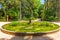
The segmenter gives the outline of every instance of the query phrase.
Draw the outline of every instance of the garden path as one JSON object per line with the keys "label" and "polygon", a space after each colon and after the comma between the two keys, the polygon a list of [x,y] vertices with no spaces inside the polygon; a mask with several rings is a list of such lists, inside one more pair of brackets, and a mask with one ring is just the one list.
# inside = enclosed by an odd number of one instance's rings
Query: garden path
{"label": "garden path", "polygon": [[[60,31],[56,32],[57,33],[48,34],[41,36],[19,36],[9,35],[4,33],[0,31],[0,40],[60,40]],[[2,25],[9,23],[10,22],[0,22],[0,29]],[[60,25],[60,23],[56,22],[53,23],[55,23],[59,25]]]}

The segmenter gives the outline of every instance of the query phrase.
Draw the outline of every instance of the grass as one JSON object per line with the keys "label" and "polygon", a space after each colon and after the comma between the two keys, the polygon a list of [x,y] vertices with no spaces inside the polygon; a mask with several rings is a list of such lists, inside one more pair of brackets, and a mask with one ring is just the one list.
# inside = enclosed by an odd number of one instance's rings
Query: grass
{"label": "grass", "polygon": [[56,24],[55,24],[48,22],[42,21],[44,22],[33,22],[30,24],[27,23],[29,22],[13,22],[3,26],[4,29],[17,32],[45,32],[55,30],[59,28],[60,27]]}

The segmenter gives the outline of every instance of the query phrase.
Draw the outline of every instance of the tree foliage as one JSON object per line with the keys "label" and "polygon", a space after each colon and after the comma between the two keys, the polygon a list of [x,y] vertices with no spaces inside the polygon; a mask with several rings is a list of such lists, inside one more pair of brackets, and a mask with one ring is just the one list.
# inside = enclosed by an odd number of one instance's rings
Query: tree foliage
{"label": "tree foliage", "polygon": [[[43,0],[46,2],[43,4],[41,4],[41,0],[0,0],[0,3],[2,6],[1,10],[0,8],[1,13],[0,14],[2,14],[2,16],[6,16],[5,17],[5,19],[7,14],[9,17],[8,19],[14,20],[12,19],[16,20],[19,19],[23,19],[36,18],[41,18],[43,20],[48,20],[48,21],[52,20],[57,17],[57,9],[58,7],[57,2],[58,4],[57,0]],[[3,14],[4,14],[4,15],[3,15]]]}
{"label": "tree foliage", "polygon": [[42,16],[43,20],[52,21],[50,20],[55,20],[57,16],[58,8],[58,1],[56,0],[46,0],[44,6],[44,10],[43,8],[42,14],[43,18]]}

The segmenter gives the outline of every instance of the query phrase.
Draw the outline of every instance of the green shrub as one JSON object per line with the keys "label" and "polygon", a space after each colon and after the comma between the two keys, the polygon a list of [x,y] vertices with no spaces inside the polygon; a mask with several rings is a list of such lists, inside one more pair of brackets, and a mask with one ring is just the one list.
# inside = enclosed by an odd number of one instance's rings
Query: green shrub
{"label": "green shrub", "polygon": [[7,11],[7,15],[8,15],[10,20],[18,20],[18,13],[17,9],[10,9]]}

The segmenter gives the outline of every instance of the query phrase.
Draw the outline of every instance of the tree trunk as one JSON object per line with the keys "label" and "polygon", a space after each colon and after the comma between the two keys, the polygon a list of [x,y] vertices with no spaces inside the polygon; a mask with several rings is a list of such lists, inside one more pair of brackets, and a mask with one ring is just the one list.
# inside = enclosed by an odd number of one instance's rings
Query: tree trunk
{"label": "tree trunk", "polygon": [[60,0],[58,0],[58,16],[60,19]]}
{"label": "tree trunk", "polygon": [[6,17],[6,21],[8,22],[8,14]]}
{"label": "tree trunk", "polygon": [[29,23],[27,24],[31,24],[32,21],[30,17],[29,19]]}
{"label": "tree trunk", "polygon": [[20,21],[22,16],[21,15],[21,0],[20,2],[20,10],[19,17],[19,21]]}
{"label": "tree trunk", "polygon": [[5,8],[3,9],[5,16],[5,22],[6,20],[6,13]]}

